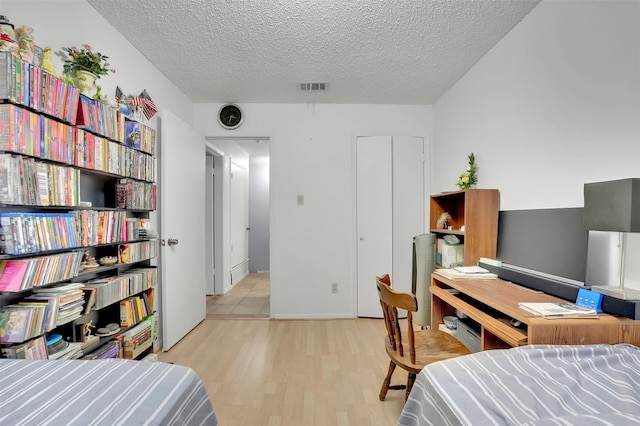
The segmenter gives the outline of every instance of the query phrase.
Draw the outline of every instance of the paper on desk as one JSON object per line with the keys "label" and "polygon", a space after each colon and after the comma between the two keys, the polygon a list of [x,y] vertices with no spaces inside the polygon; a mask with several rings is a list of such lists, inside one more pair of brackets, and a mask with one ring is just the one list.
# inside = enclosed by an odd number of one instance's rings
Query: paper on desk
{"label": "paper on desk", "polygon": [[434,273],[441,275],[445,277],[453,280],[460,279],[472,279],[476,280],[491,279],[497,279],[497,275],[489,272],[467,273],[460,272],[455,269],[446,269],[438,268],[440,269],[435,269]]}
{"label": "paper on desk", "polygon": [[479,266],[462,266],[458,267],[452,268],[461,273],[468,274],[477,274],[490,273],[490,271],[486,269]]}

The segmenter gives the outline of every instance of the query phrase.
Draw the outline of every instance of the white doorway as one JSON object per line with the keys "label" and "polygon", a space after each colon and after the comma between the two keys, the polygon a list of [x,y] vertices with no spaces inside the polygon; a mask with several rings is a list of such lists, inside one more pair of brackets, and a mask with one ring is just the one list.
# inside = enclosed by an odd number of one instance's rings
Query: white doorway
{"label": "white doorway", "polygon": [[[270,224],[269,160],[270,156],[270,147],[269,138],[226,138],[208,137],[207,141],[208,153],[212,158],[207,164],[213,163],[209,180],[211,187],[207,190],[210,194],[211,206],[207,215],[207,224],[212,229],[207,230],[207,239],[211,241],[206,254],[211,272],[213,284],[213,293],[207,294],[223,295],[250,272],[269,272]],[[258,270],[252,271],[253,260],[260,260]],[[259,176],[257,185],[253,180]],[[255,198],[262,200],[255,204]]]}

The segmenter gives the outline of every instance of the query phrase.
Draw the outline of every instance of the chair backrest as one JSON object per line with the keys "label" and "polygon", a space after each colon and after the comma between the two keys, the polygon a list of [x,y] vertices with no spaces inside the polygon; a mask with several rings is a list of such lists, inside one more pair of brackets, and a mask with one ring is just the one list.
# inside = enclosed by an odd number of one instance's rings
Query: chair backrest
{"label": "chair backrest", "polygon": [[411,363],[415,363],[415,338],[413,326],[413,312],[417,312],[417,299],[413,294],[397,292],[391,288],[390,276],[387,274],[381,277],[376,277],[376,284],[383,313],[389,341],[394,350],[398,351],[400,356],[404,356],[404,351],[402,343],[402,334],[399,323],[398,316],[398,308],[407,311],[407,331]]}

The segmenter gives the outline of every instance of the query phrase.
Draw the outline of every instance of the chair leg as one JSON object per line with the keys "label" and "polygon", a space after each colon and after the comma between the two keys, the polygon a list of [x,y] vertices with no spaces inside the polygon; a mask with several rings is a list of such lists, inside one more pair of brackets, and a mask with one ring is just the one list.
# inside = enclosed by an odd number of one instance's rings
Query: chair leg
{"label": "chair leg", "polygon": [[391,379],[391,377],[396,367],[395,363],[392,360],[389,365],[388,373],[387,374],[383,382],[381,390],[379,396],[380,401],[384,401],[386,396],[387,391],[388,391]]}
{"label": "chair leg", "polygon": [[416,374],[412,373],[409,373],[408,378],[407,384],[405,397],[405,401],[407,400],[412,388],[416,378]]}

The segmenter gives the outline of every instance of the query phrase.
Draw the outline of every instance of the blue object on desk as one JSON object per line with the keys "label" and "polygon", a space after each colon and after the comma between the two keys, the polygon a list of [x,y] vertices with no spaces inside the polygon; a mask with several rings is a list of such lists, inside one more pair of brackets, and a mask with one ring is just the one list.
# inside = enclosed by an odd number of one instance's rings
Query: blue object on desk
{"label": "blue object on desk", "polygon": [[575,304],[578,306],[590,309],[595,309],[598,313],[602,313],[601,307],[603,295],[599,293],[585,289],[580,289],[578,293],[577,298]]}

